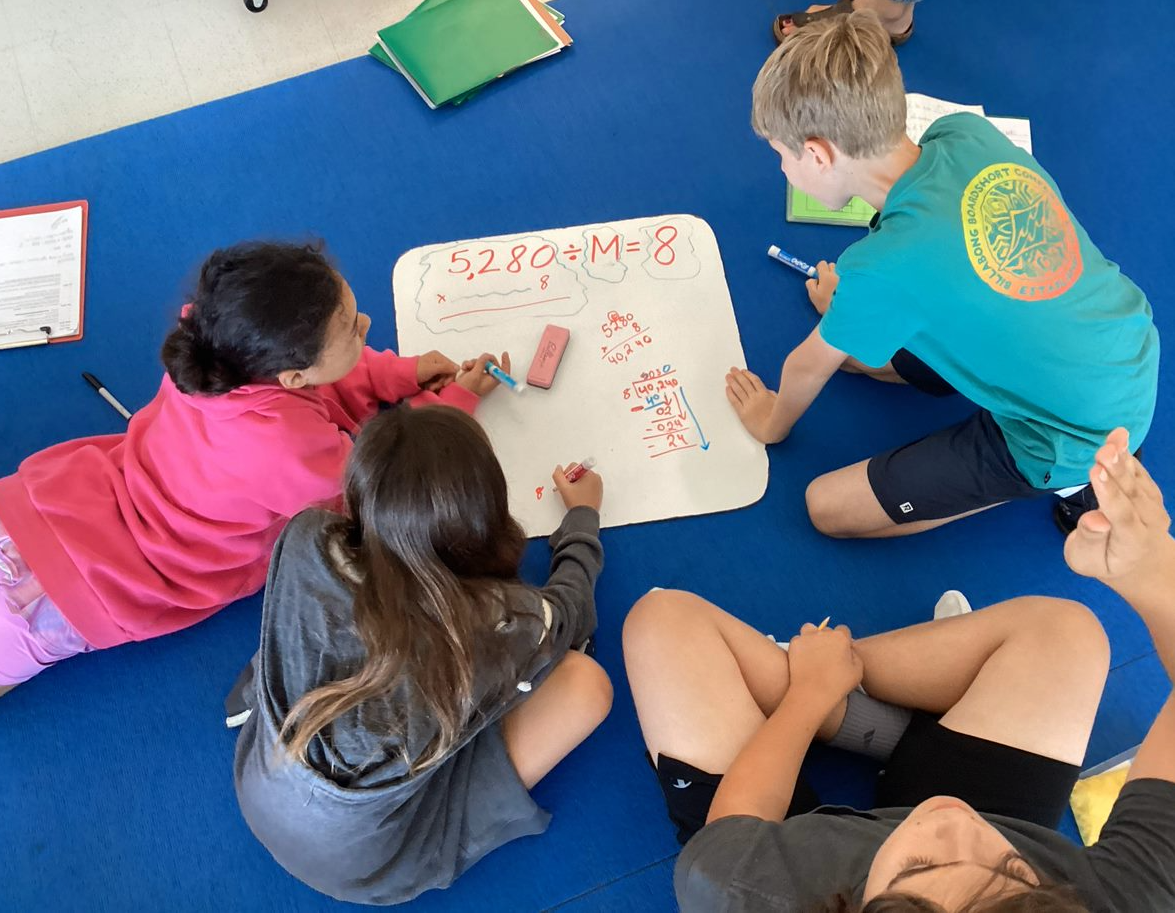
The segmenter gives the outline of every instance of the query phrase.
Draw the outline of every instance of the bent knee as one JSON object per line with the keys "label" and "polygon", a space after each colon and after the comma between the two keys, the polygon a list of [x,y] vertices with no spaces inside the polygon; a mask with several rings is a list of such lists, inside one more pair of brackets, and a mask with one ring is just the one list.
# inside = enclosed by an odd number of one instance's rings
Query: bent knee
{"label": "bent knee", "polygon": [[833,487],[826,474],[811,481],[805,491],[805,502],[810,521],[817,531],[832,538],[843,538],[851,535],[843,521],[843,510],[841,504],[834,498]]}
{"label": "bent knee", "polygon": [[565,676],[570,700],[582,716],[592,723],[593,728],[605,719],[610,711],[613,701],[613,686],[607,673],[594,659],[576,651],[568,652],[560,664],[561,670]]}
{"label": "bent knee", "polygon": [[1066,662],[1077,663],[1090,670],[1099,669],[1104,673],[1108,671],[1110,659],[1110,645],[1102,624],[1090,609],[1076,601],[1051,597],[1031,596],[1013,600],[1020,604],[1024,635],[1031,637],[1037,648]]}
{"label": "bent knee", "polygon": [[622,639],[625,650],[629,651],[643,644],[662,641],[667,630],[676,629],[687,619],[694,604],[704,602],[699,597],[686,591],[667,589],[656,589],[647,593],[638,600],[629,611],[623,624]]}

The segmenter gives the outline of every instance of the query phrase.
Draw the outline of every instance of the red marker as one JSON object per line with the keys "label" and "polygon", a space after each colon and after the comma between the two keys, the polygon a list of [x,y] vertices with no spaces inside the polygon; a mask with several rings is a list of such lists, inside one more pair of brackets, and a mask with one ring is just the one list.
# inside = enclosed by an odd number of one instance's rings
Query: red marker
{"label": "red marker", "polygon": [[570,483],[574,483],[589,471],[593,469],[596,464],[594,457],[589,457],[565,473],[566,480]]}

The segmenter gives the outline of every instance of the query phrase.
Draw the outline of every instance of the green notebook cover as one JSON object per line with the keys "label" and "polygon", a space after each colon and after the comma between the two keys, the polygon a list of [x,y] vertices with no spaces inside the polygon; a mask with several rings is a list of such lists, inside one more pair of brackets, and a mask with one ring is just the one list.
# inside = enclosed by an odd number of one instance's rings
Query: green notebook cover
{"label": "green notebook cover", "polygon": [[[390,68],[400,74],[400,70],[389,56],[381,44],[377,43],[370,48],[368,53],[377,60]],[[459,105],[476,95],[481,90],[480,86],[450,100],[448,104]],[[436,0],[436,2],[444,2],[444,0]],[[432,2],[432,0],[426,0],[426,2]]]}
{"label": "green notebook cover", "polygon": [[521,0],[439,0],[424,8],[416,10],[402,21],[379,32],[380,41],[390,57],[433,107],[452,100],[529,61],[560,48],[560,42],[550,35]]}
{"label": "green notebook cover", "polygon": [[[378,42],[369,49],[368,53],[377,60],[398,73],[399,69],[381,44]],[[410,16],[449,1],[447,0],[425,0],[408,15]],[[479,92],[481,87],[479,86],[450,100],[449,104],[458,105],[471,98]],[[548,3],[544,4],[558,24],[562,25],[567,17]]]}
{"label": "green notebook cover", "polygon": [[786,221],[795,222],[867,227],[876,211],[868,204],[855,196],[846,207],[837,211],[830,210],[808,195],[796,190],[789,182],[787,186]]}

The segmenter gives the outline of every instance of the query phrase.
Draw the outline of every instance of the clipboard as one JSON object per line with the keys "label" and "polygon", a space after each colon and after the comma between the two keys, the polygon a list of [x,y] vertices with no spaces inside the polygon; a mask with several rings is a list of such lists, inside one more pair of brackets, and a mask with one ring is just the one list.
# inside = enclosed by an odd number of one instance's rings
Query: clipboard
{"label": "clipboard", "polygon": [[[11,279],[5,273],[25,273],[30,269],[23,264],[9,260],[7,247],[0,248],[0,349],[52,343],[72,342],[82,339],[84,334],[85,281],[88,220],[88,200],[75,200],[64,202],[4,210],[0,210],[0,226],[6,227],[6,223],[26,217],[57,213],[71,213],[76,210],[80,211],[79,239],[76,243],[77,257],[77,273],[70,271],[69,278],[76,283],[77,314],[74,326],[61,333],[57,332],[57,319],[40,325],[52,327],[52,331],[44,336],[37,335],[33,327],[21,328],[21,332],[10,330],[6,333],[4,327],[5,279]],[[10,233],[5,230],[0,237],[7,237]],[[50,238],[39,243],[52,243]],[[14,247],[12,257],[18,257]],[[36,318],[30,316],[29,320],[35,323]]]}

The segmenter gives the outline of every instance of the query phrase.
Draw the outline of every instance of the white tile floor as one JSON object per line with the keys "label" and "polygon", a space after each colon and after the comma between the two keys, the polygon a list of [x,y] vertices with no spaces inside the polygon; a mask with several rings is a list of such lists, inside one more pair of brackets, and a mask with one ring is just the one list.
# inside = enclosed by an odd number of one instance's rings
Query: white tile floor
{"label": "white tile floor", "polygon": [[0,0],[0,162],[284,79],[366,53],[377,29],[402,19],[420,0],[271,0],[263,14],[248,13],[241,0]]}

